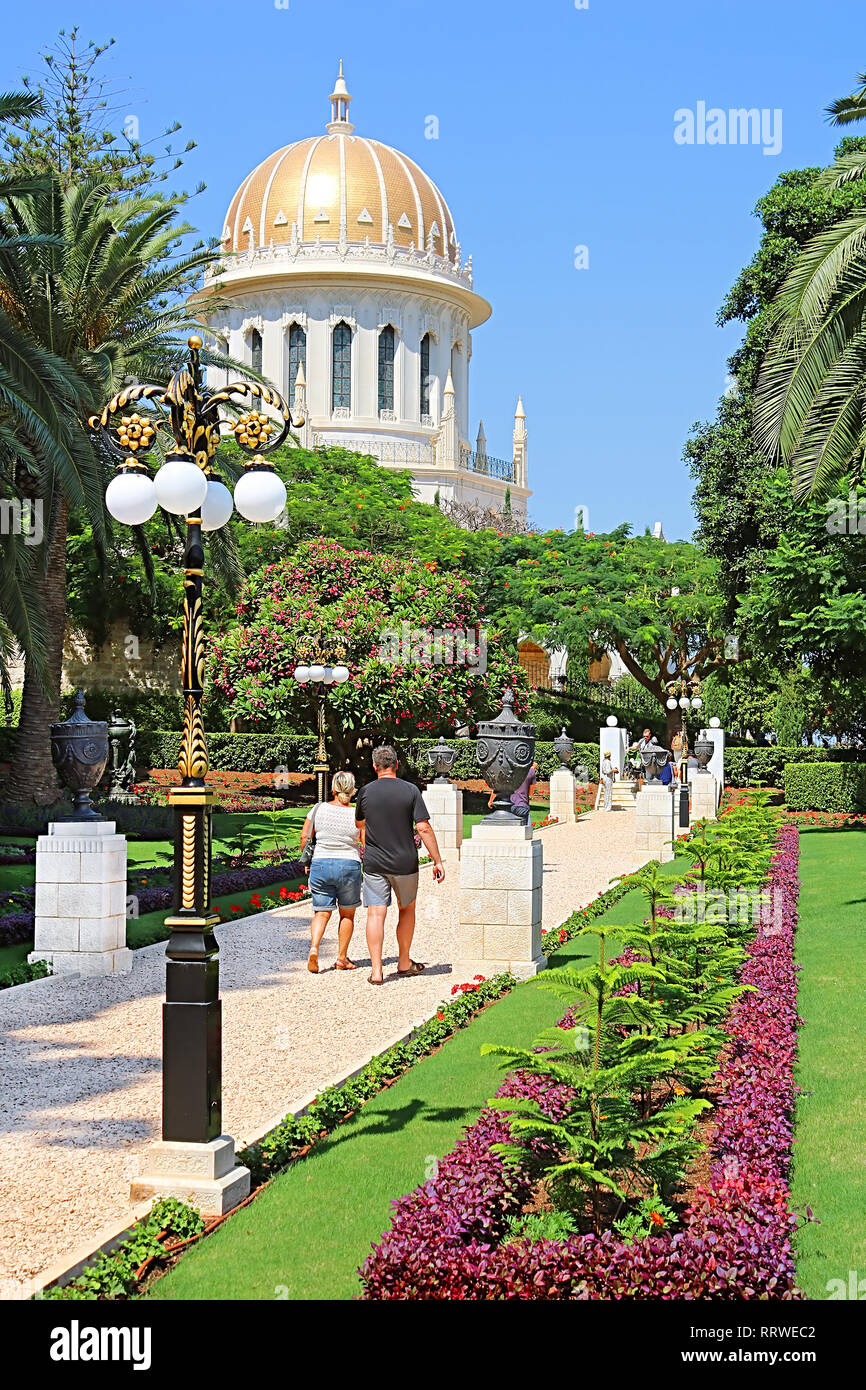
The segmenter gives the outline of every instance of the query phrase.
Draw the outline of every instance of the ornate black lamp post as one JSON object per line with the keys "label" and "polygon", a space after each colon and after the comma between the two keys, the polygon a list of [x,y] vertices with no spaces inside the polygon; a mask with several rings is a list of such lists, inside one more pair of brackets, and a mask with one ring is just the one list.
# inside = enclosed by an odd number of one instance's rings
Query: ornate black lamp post
{"label": "ornate black lamp post", "polygon": [[[201,338],[189,337],[189,358],[166,385],[140,384],[121,390],[90,423],[117,464],[118,472],[106,491],[106,504],[113,517],[127,525],[143,524],[158,507],[186,518],[183,627],[181,673],[184,702],[184,729],[178,765],[182,781],[168,793],[174,812],[174,906],[165,924],[173,930],[166,949],[166,997],[163,1013],[163,1140],[207,1143],[221,1134],[221,1009],[217,944],[212,931],[218,919],[210,903],[213,790],[207,787],[208,756],[202,713],[205,648],[203,620],[204,532],[218,529],[230,519],[233,502],[227,487],[214,476],[213,462],[223,426],[230,430],[247,459],[234,491],[234,506],[248,521],[275,521],[286,501],[286,489],[263,454],[283,443],[291,427],[304,422],[292,419],[288,403],[274,389],[244,380],[212,392],[203,383],[200,360]],[[144,460],[160,433],[172,443],[152,481]],[[258,401],[271,408],[277,419],[249,408],[234,422],[220,412]],[[124,413],[143,402],[144,412]]]}
{"label": "ornate black lamp post", "polygon": [[674,681],[667,684],[668,696],[665,707],[673,713],[678,707],[681,712],[681,736],[685,740],[686,732],[686,715],[690,710],[699,711],[703,708],[703,701],[699,694],[700,682],[694,678],[687,679],[683,678],[678,682]]}
{"label": "ornate black lamp post", "polygon": [[518,721],[513,710],[514,695],[509,687],[503,692],[502,709],[493,720],[479,722],[476,750],[476,756],[484,778],[495,794],[492,813],[484,817],[483,824],[519,824],[519,818],[512,813],[510,797],[526,777],[533,763],[535,744],[535,726]]}
{"label": "ornate black lamp post", "polygon": [[[328,691],[332,686],[343,684],[351,676],[348,668],[341,659],[333,666],[320,657],[309,663],[303,662],[294,668],[293,677],[301,687],[311,686],[315,693],[317,709],[317,723],[318,739],[317,758],[314,768],[317,784],[317,802],[323,802],[328,799],[329,764],[327,760],[326,737],[326,711]],[[334,655],[345,659],[345,649],[337,648]]]}

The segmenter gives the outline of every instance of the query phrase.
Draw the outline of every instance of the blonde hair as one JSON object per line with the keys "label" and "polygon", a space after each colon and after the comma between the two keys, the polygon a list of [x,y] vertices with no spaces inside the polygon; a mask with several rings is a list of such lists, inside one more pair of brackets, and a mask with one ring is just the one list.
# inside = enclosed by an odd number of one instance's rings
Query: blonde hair
{"label": "blonde hair", "polygon": [[340,771],[333,776],[331,786],[332,792],[343,805],[348,805],[351,801],[356,789],[356,783],[353,773],[346,771]]}

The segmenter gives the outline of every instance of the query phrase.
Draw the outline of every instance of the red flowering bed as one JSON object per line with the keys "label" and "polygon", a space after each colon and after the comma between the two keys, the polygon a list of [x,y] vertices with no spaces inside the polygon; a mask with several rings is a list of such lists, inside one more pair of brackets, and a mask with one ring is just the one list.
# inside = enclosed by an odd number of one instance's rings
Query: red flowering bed
{"label": "red flowering bed", "polygon": [[[367,1299],[601,1299],[629,1297],[655,1299],[795,1299],[801,1296],[795,1286],[791,1234],[796,1221],[789,1208],[789,1175],[797,1027],[794,943],[798,889],[798,832],[792,825],[781,828],[769,883],[782,904],[772,929],[759,931],[751,943],[741,977],[755,990],[740,997],[728,1020],[729,1039],[715,1080],[721,1094],[711,1148],[711,1174],[707,1186],[698,1189],[678,1232],[624,1243],[615,1233],[500,1245],[509,1217],[519,1212],[531,1189],[527,1172],[507,1168],[491,1147],[507,1138],[507,1122],[498,1111],[485,1110],[430,1181],[395,1203],[393,1223],[360,1271]],[[564,1107],[563,1087],[517,1074],[502,1086],[499,1095],[532,1094],[552,1116]]]}

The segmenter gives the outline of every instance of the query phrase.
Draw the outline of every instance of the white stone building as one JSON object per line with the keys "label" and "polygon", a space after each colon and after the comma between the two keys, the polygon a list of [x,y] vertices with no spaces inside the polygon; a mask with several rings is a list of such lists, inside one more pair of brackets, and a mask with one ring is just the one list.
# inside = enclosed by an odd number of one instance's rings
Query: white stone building
{"label": "white stone building", "polygon": [[[219,348],[257,367],[307,418],[299,436],[304,446],[337,445],[372,455],[385,465],[411,470],[420,500],[448,499],[503,509],[508,492],[514,515],[525,515],[528,495],[526,420],[520,399],[514,417],[512,458],[504,460],[488,456],[482,425],[474,448],[469,441],[469,370],[473,330],[489,318],[492,307],[473,288],[472,258],[464,258],[450,210],[438,188],[413,160],[381,142],[355,135],[341,63],[326,131],[280,148],[251,172],[231,201],[222,234],[224,260],[204,288],[218,293],[229,305],[206,315]],[[210,370],[209,384],[222,385],[224,374]]]}

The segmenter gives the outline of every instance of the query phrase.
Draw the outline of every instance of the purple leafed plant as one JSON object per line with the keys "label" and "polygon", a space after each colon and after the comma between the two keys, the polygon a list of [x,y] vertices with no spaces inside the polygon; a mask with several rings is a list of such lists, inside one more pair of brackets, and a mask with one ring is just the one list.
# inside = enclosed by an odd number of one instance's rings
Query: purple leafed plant
{"label": "purple leafed plant", "polygon": [[[740,974],[755,991],[740,996],[726,1024],[729,1037],[715,1080],[720,1096],[711,1148],[711,1174],[707,1186],[698,1189],[678,1232],[625,1243],[614,1233],[576,1236],[564,1241],[518,1241],[502,1245],[509,1217],[519,1212],[531,1188],[526,1168],[509,1168],[491,1149],[507,1135],[507,1121],[499,1111],[485,1110],[429,1182],[395,1203],[392,1225],[360,1269],[366,1299],[530,1300],[637,1298],[795,1299],[801,1296],[795,1285],[791,1235],[796,1220],[789,1208],[788,1172],[790,1163],[797,1025],[794,939],[798,890],[798,831],[789,825],[780,830],[769,882],[778,910],[772,927],[759,926]],[[532,1095],[553,1117],[568,1105],[564,1088],[548,1080],[517,1075],[507,1080],[499,1095]]]}

